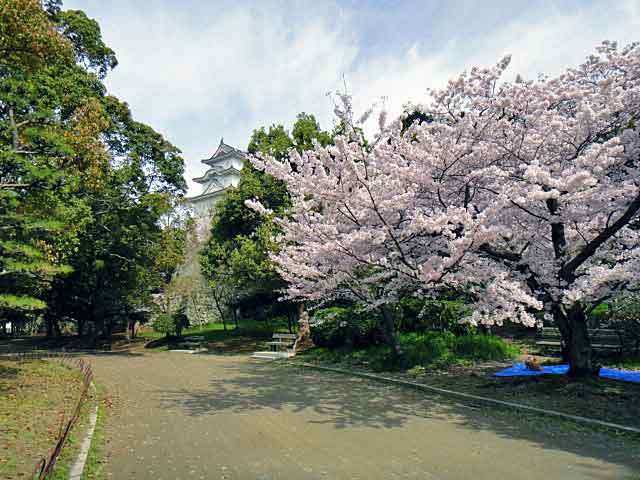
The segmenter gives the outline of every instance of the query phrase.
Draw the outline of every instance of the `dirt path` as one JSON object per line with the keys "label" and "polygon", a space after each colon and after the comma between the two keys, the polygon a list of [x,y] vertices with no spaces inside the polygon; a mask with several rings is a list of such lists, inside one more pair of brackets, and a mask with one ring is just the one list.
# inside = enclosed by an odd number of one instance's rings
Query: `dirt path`
{"label": "dirt path", "polygon": [[120,399],[110,419],[108,473],[115,479],[261,479],[472,479],[477,480],[504,478],[533,479],[634,479],[640,470],[640,445],[628,439],[615,439],[610,435],[551,425],[549,420],[520,419],[513,413],[494,414],[423,393],[346,377],[268,364],[254,363],[244,356],[191,355],[167,352],[142,355],[110,355],[90,357],[97,379]]}

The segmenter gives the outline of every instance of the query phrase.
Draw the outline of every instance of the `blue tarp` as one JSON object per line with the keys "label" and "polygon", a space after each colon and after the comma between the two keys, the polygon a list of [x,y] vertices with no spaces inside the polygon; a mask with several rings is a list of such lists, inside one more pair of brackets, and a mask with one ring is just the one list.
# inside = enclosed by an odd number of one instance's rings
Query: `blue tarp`
{"label": "blue tarp", "polygon": [[[498,372],[493,376],[500,377],[533,376],[549,374],[558,375],[566,375],[569,369],[569,364],[547,366],[543,366],[541,371],[530,370],[524,363],[516,363],[508,368]],[[640,383],[640,371],[627,371],[604,368],[601,367],[599,377],[631,382]]]}

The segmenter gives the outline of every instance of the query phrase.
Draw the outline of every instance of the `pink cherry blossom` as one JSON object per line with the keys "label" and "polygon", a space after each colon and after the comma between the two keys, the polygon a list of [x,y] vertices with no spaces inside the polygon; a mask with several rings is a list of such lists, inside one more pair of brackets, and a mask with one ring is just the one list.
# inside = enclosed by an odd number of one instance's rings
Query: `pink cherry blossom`
{"label": "pink cherry blossom", "polygon": [[[640,131],[640,49],[636,43],[621,49],[613,42],[604,42],[586,62],[556,77],[530,81],[518,77],[515,83],[501,81],[509,56],[491,68],[474,68],[449,82],[443,90],[431,90],[429,99],[391,122],[382,114],[374,142],[366,144],[353,114],[351,99],[343,95],[336,111],[347,130],[331,145],[300,154],[294,151],[283,162],[270,158],[251,158],[254,166],[286,182],[294,202],[290,216],[278,220],[282,230],[282,250],[274,259],[288,285],[287,297],[321,302],[341,298],[356,300],[376,309],[408,294],[431,295],[444,287],[465,290],[477,300],[468,322],[501,323],[508,320],[534,326],[544,311],[560,327],[568,347],[573,372],[585,370],[583,339],[579,339],[588,309],[640,280],[639,229],[629,228],[638,217],[640,206]],[[416,110],[431,121],[405,123]]]}

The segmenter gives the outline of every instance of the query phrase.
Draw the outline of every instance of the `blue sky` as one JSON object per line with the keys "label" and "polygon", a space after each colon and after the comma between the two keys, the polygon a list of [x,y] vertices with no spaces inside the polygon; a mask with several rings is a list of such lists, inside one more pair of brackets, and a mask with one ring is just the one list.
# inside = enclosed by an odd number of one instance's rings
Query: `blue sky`
{"label": "blue sky", "polygon": [[184,152],[191,195],[199,192],[190,179],[206,170],[199,160],[211,154],[223,136],[227,143],[245,149],[253,128],[274,123],[290,124],[299,111],[314,113],[326,129],[333,125],[332,104],[327,92],[342,89],[345,81],[358,111],[385,97],[384,104],[391,114],[398,113],[404,103],[426,101],[426,88],[443,86],[448,79],[475,65],[492,65],[507,53],[513,56],[509,74],[535,78],[539,73],[556,74],[567,66],[578,64],[603,40],[616,40],[622,44],[640,39],[640,4],[637,0],[587,1],[430,0],[256,1],[171,0],[67,0],[64,8],[80,8],[100,23],[106,42],[116,51],[120,64],[106,81],[111,92],[129,103],[136,118],[150,124]]}

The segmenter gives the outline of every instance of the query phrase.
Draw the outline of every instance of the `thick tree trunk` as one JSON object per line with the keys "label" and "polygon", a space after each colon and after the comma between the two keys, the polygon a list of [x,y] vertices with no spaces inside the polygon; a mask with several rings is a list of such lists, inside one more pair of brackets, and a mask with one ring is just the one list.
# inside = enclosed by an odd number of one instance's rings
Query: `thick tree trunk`
{"label": "thick tree trunk", "polygon": [[59,325],[56,319],[49,315],[45,315],[46,327],[46,336],[52,338],[61,336]]}
{"label": "thick tree trunk", "polygon": [[298,341],[297,348],[309,347],[313,345],[311,338],[311,334],[309,316],[305,308],[305,303],[299,303],[296,316],[298,320]]}
{"label": "thick tree trunk", "polygon": [[287,319],[288,329],[289,333],[293,333],[293,327],[292,314],[291,312],[287,312]]}
{"label": "thick tree trunk", "polygon": [[584,377],[594,375],[597,373],[593,366],[592,355],[592,349],[588,332],[586,315],[584,310],[579,304],[575,304],[565,311],[556,310],[555,319],[563,338],[563,359],[568,362],[570,366],[569,375],[573,377]]}
{"label": "thick tree trunk", "polygon": [[93,311],[93,320],[92,340],[94,340],[105,332],[105,321],[104,316],[101,310],[94,308]]}
{"label": "thick tree trunk", "polygon": [[568,319],[571,330],[571,342],[568,344],[570,369],[570,375],[576,377],[582,377],[597,374],[593,367],[592,358],[592,349],[588,333],[586,316],[583,309],[573,308],[569,312]]}
{"label": "thick tree trunk", "polygon": [[394,319],[392,314],[387,307],[382,307],[380,310],[382,314],[383,320],[383,329],[385,341],[391,348],[393,348],[394,352],[397,357],[403,357],[403,352],[399,340],[395,325]]}
{"label": "thick tree trunk", "polygon": [[238,313],[236,307],[232,307],[232,313],[235,326],[236,329],[240,328],[239,327]]}
{"label": "thick tree trunk", "polygon": [[113,315],[105,316],[103,319],[102,337],[107,339],[112,337],[111,336],[113,331]]}
{"label": "thick tree trunk", "polygon": [[136,325],[137,321],[136,320],[128,319],[129,334],[129,339],[133,339],[135,338],[136,330]]}

